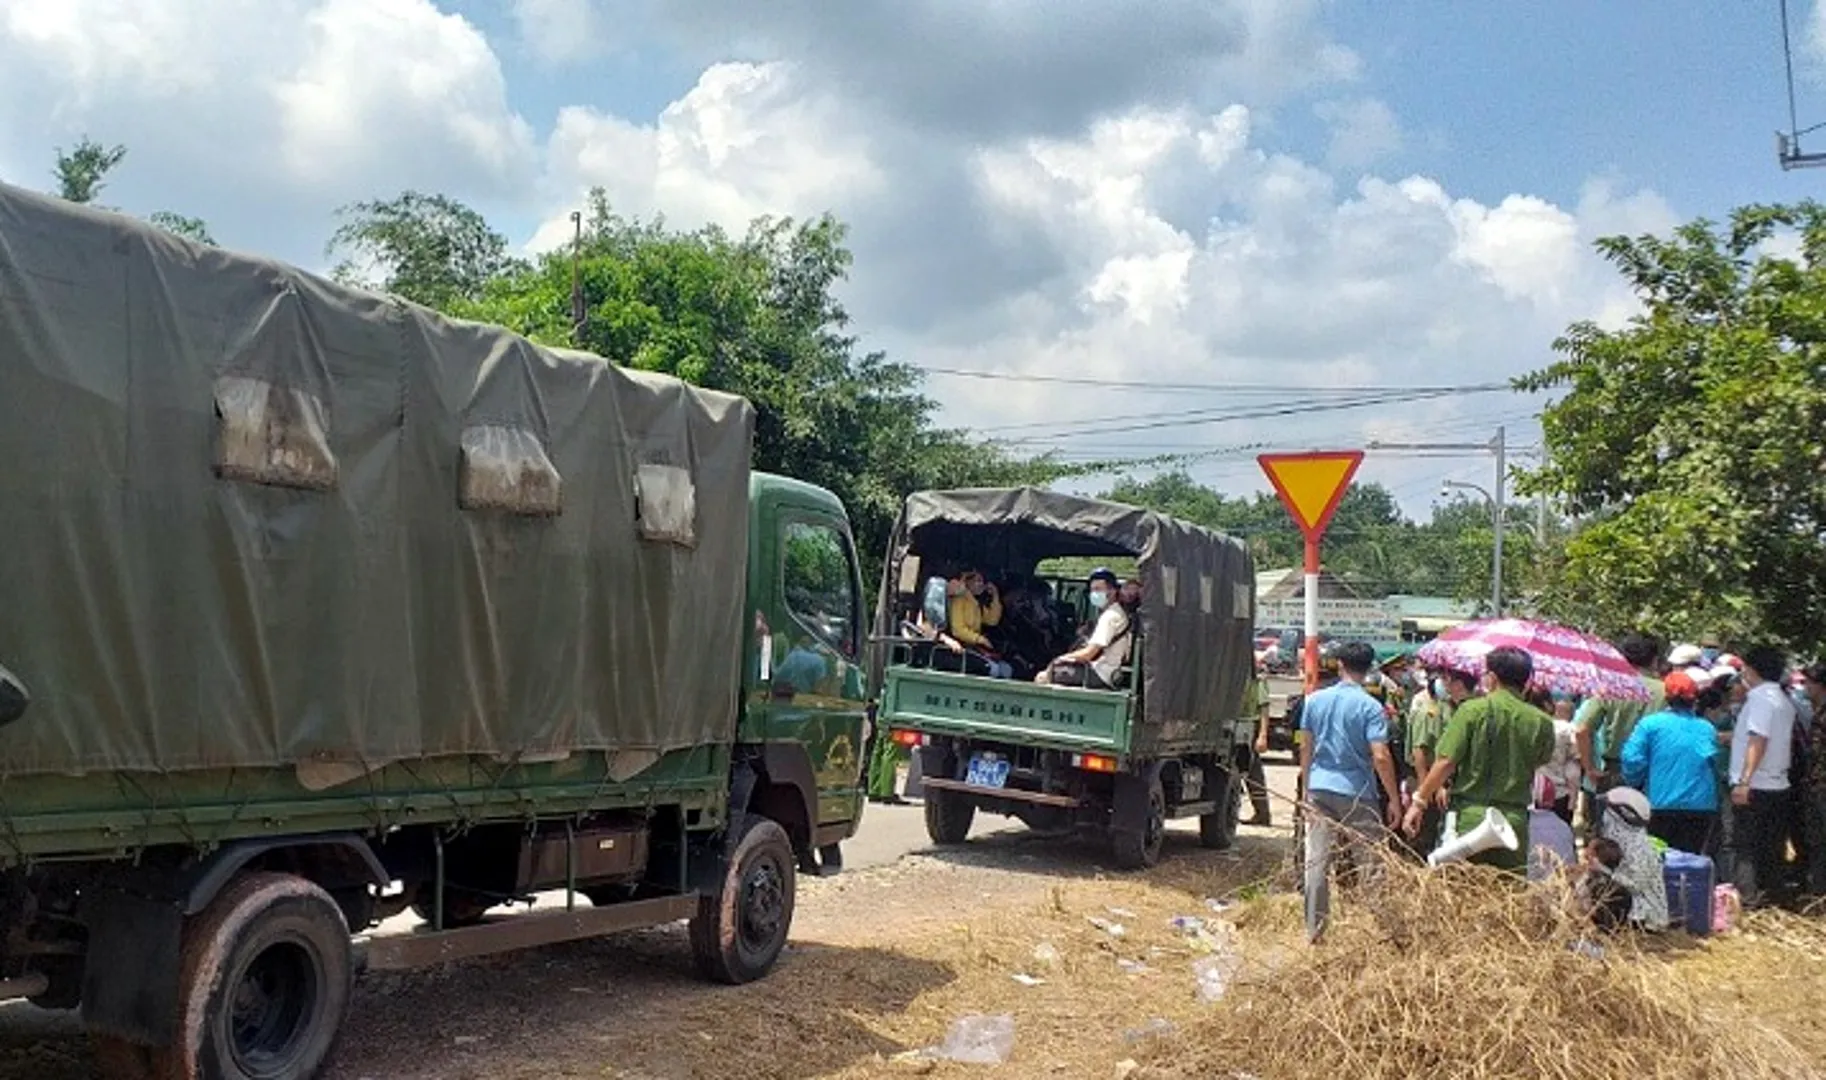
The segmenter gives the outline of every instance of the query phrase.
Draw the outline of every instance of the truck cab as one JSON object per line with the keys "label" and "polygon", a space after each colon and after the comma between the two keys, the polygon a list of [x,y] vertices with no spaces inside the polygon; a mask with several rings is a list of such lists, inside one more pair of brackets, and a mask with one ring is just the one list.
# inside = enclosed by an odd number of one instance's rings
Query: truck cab
{"label": "truck cab", "polygon": [[840,842],[854,835],[861,818],[862,793],[859,785],[867,712],[863,659],[864,611],[859,564],[851,529],[841,503],[828,491],[796,480],[759,472],[751,476],[747,646],[737,754],[757,774],[770,780],[756,795],[768,817],[787,823],[803,866],[828,872],[841,866]]}

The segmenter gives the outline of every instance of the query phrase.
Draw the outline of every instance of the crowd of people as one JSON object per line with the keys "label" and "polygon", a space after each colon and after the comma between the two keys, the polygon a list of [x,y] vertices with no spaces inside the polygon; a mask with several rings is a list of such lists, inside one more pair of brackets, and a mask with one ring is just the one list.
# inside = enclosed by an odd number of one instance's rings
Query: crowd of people
{"label": "crowd of people", "polygon": [[[1707,859],[1747,908],[1826,898],[1826,665],[1795,665],[1778,649],[1758,646],[1735,656],[1712,646],[1684,644],[1667,649],[1643,634],[1616,643],[1642,683],[1640,694],[1584,697],[1540,687],[1531,655],[1518,647],[1491,650],[1480,674],[1424,667],[1403,657],[1380,666],[1370,645],[1352,642],[1329,651],[1320,690],[1294,704],[1306,818],[1304,864],[1308,935],[1318,940],[1329,916],[1331,872],[1340,854],[1385,841],[1418,858],[1468,858],[1540,880],[1562,870],[1574,876],[1592,919],[1656,930],[1669,924],[1664,860]],[[1265,822],[1268,807],[1258,774],[1251,782],[1257,822]]]}

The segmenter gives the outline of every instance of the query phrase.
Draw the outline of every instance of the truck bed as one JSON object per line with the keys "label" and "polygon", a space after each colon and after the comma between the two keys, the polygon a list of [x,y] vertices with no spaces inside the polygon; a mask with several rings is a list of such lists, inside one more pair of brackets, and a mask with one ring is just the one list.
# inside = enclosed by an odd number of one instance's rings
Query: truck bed
{"label": "truck bed", "polygon": [[668,754],[634,776],[615,779],[605,754],[579,752],[561,761],[514,765],[471,755],[398,763],[327,788],[311,790],[293,769],[196,770],[161,774],[118,772],[71,776],[47,775],[14,776],[0,782],[0,867],[48,858],[124,856],[161,843],[209,847],[238,839],[344,831],[377,834],[396,826],[542,817],[664,804],[681,808],[693,828],[715,826],[725,811],[729,764],[728,747],[709,746]]}
{"label": "truck bed", "polygon": [[880,715],[894,726],[911,727],[928,733],[970,735],[995,739],[1013,744],[1100,751],[1121,755],[1130,752],[1133,697],[1126,691],[1103,691],[1056,687],[905,667],[891,667],[886,670]]}

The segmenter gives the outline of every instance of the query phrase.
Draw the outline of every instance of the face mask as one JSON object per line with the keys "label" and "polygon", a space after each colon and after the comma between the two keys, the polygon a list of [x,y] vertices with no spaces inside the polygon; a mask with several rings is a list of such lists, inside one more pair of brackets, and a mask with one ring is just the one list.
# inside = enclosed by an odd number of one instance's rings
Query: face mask
{"label": "face mask", "polygon": [[1092,591],[1089,595],[1089,601],[1090,605],[1093,610],[1101,610],[1107,607],[1110,597],[1109,593],[1102,591]]}
{"label": "face mask", "polygon": [[1442,678],[1435,678],[1431,684],[1431,691],[1433,696],[1437,699],[1444,699],[1447,695],[1446,681]]}

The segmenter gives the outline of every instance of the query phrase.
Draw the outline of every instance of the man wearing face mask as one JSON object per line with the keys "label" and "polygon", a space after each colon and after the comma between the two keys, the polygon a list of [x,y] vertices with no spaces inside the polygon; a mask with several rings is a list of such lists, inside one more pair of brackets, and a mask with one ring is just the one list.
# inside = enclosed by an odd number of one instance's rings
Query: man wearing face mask
{"label": "man wearing face mask", "polygon": [[1093,631],[1085,644],[1058,657],[1035,681],[1042,684],[1068,685],[1061,672],[1071,672],[1072,685],[1079,685],[1076,680],[1081,672],[1083,686],[1090,689],[1109,690],[1115,687],[1118,672],[1126,661],[1130,650],[1132,626],[1129,613],[1118,600],[1119,580],[1109,569],[1099,568],[1089,577],[1089,602],[1096,619]]}
{"label": "man wearing face mask", "polygon": [[[1437,743],[1455,709],[1475,694],[1475,680],[1461,672],[1433,673],[1424,695],[1419,696],[1409,716],[1409,755],[1415,774],[1415,789],[1433,769]],[[1440,828],[1443,822],[1443,800],[1436,799],[1434,805],[1424,807],[1421,827],[1412,844],[1415,853],[1422,857],[1436,847]]]}

